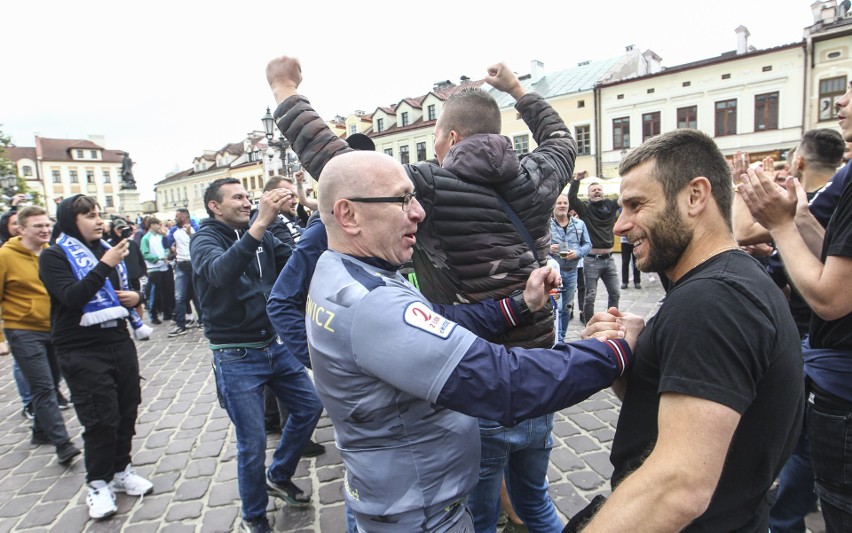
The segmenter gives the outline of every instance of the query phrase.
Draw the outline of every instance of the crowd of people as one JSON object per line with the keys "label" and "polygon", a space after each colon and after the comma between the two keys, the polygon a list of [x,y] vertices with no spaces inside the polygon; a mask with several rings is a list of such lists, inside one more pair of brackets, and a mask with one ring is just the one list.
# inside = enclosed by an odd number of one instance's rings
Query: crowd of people
{"label": "crowd of people", "polygon": [[[154,486],[133,470],[131,443],[141,396],[136,345],[164,322],[171,338],[199,326],[210,344],[218,398],[235,428],[242,530],[269,532],[268,496],[305,507],[313,498],[292,480],[300,458],[326,452],[310,438],[324,408],[330,417],[345,469],[346,531],[494,532],[502,506],[531,531],[804,531],[804,517],[818,500],[830,532],[852,529],[852,482],[846,477],[852,404],[852,188],[847,187],[852,129],[852,88],[836,102],[840,130],[809,130],[784,161],[754,160],[740,151],[727,160],[710,136],[686,128],[652,137],[622,158],[620,194],[607,198],[599,181],[587,180],[585,201],[577,195],[588,172],[575,169],[576,145],[568,128],[548,101],[527,91],[505,63],[488,67],[485,81],[511,96],[537,147],[519,158],[501,131],[500,108],[486,91],[468,88],[448,97],[434,127],[436,160],[404,165],[377,151],[368,136],[336,137],[300,91],[302,72],[299,60],[284,55],[268,63],[266,76],[277,104],[276,123],[319,186],[315,202],[304,195],[303,175],[269,177],[256,204],[236,178],[217,179],[204,191],[205,220],[179,209],[172,221],[104,219],[96,200],[81,194],[60,202],[55,222],[39,207],[17,208],[0,219],[0,301],[4,325],[0,354],[13,354],[25,414],[33,417],[32,444],[55,446],[58,463],[69,465],[80,452],[65,430],[58,380],[64,378],[82,426],[89,515],[98,520],[116,514],[115,492],[146,495]],[[610,386],[623,402],[612,446],[612,494],[598,497],[564,524],[547,494],[554,413]],[[630,287],[637,289],[644,271],[665,281],[666,297],[649,320],[619,310],[620,292]],[[581,339],[567,336],[577,290]],[[267,468],[266,434],[281,431]],[[607,291],[607,308],[595,310],[599,280]],[[615,238],[621,239],[621,280],[615,261]]]}

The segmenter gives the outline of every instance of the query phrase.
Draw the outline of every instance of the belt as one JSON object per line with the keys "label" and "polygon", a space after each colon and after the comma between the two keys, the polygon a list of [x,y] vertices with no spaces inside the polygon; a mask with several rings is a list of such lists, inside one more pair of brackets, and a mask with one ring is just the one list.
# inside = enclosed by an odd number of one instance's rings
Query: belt
{"label": "belt", "polygon": [[587,257],[595,258],[600,259],[607,259],[611,257],[612,253],[608,253],[604,254],[588,254]]}

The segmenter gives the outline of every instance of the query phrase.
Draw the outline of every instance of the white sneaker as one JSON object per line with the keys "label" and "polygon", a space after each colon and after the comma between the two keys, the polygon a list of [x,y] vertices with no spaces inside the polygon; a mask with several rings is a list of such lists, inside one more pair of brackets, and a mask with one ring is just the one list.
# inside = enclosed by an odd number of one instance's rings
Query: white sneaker
{"label": "white sneaker", "polygon": [[88,492],[86,500],[88,507],[90,517],[97,520],[106,518],[114,515],[117,511],[117,507],[115,501],[115,497],[109,485],[104,481],[100,480],[96,480],[88,484]]}
{"label": "white sneaker", "polygon": [[116,474],[110,484],[110,488],[115,492],[122,492],[132,496],[141,496],[150,493],[153,489],[153,484],[146,479],[136,474],[129,463],[124,471]]}

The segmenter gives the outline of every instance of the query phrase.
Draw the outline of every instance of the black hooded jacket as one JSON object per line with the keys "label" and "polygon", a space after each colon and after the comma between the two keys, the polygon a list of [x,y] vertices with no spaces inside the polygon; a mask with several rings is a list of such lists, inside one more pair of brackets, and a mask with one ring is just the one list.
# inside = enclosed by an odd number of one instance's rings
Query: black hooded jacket
{"label": "black hooded jacket", "polygon": [[[80,325],[84,307],[104,285],[106,278],[110,280],[114,289],[120,290],[119,276],[116,269],[101,261],[81,280],[77,280],[65,253],[58,245],[54,244],[40,254],[39,261],[40,277],[50,295],[51,305],[51,339],[58,353],[83,349],[102,349],[109,346],[113,343],[126,340],[129,334],[125,319],[114,321],[112,327],[103,327],[99,324],[85,327]],[[76,218],[71,209],[72,202],[82,195],[75,195],[62,201],[57,208],[57,220],[55,237],[61,232],[75,238],[88,245],[96,258],[101,258],[106,251],[96,242],[85,243],[76,225]]]}

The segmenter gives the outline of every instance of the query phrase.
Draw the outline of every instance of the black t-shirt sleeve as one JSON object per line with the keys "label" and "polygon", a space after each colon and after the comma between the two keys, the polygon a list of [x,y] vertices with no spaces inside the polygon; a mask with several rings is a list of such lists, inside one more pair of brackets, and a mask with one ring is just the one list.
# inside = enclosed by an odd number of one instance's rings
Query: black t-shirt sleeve
{"label": "black t-shirt sleeve", "polygon": [[668,298],[662,315],[658,317],[654,340],[660,360],[660,378],[659,393],[668,392],[680,393],[709,400],[729,407],[742,414],[748,408],[756,394],[756,384],[769,366],[769,357],[775,341],[774,326],[758,306],[725,282],[714,280],[697,280],[675,290]]}
{"label": "black t-shirt sleeve", "polygon": [[830,229],[827,236],[826,250],[826,256],[843,256],[848,257],[852,256],[852,192],[846,191],[830,224]]}

